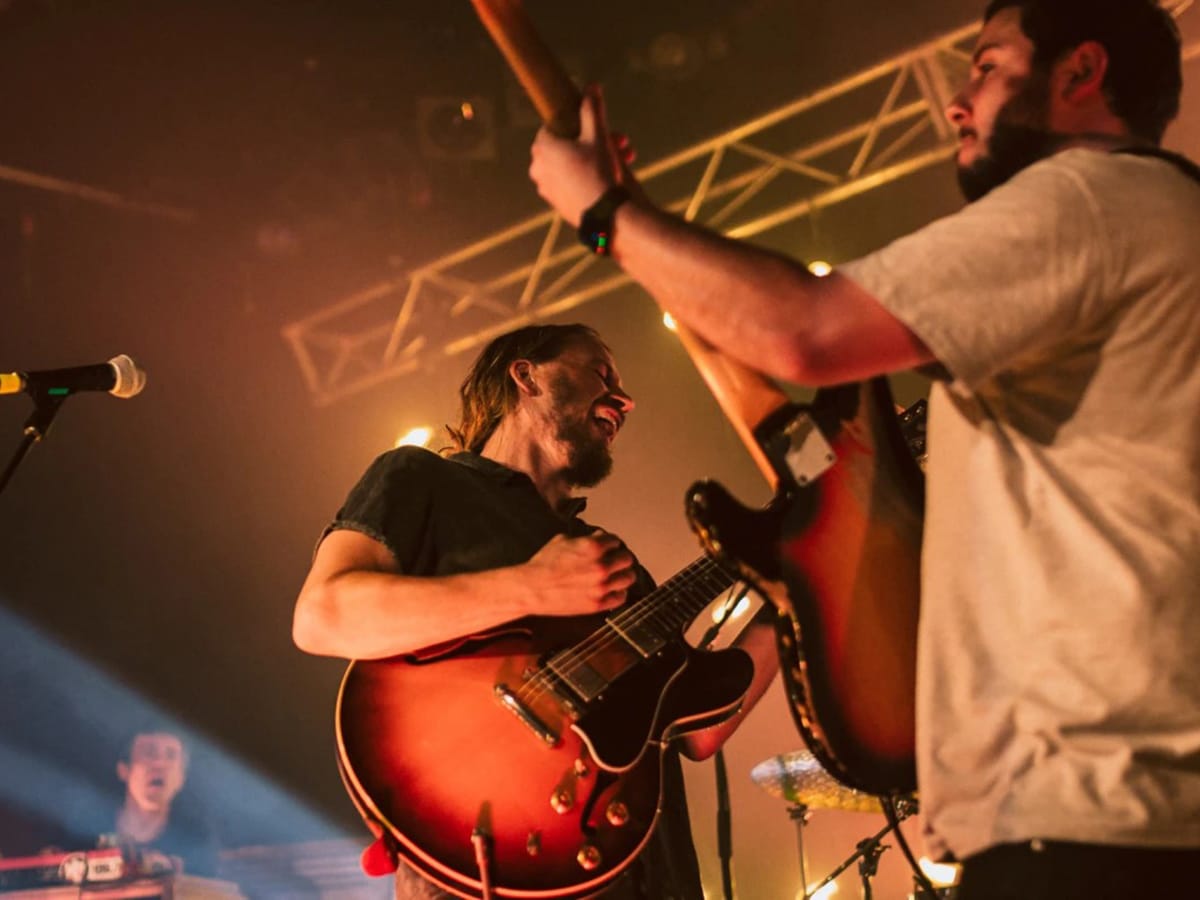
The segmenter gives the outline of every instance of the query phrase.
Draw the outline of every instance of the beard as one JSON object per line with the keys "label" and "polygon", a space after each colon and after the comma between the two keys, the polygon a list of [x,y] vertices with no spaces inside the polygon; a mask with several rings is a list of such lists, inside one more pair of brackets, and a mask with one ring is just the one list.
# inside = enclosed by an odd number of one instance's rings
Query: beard
{"label": "beard", "polygon": [[[568,448],[567,459],[563,474],[568,484],[573,487],[591,488],[598,484],[611,473],[613,462],[611,451],[606,440],[595,435],[590,418],[585,416],[577,419],[561,419],[556,430],[556,439]],[[551,392],[559,409],[569,406],[570,386],[564,379],[551,384]]]}
{"label": "beard", "polygon": [[960,189],[968,203],[976,201],[1032,164],[1053,154],[1062,140],[1047,127],[1048,75],[1036,72],[1029,76],[1022,88],[998,111],[983,153],[970,165],[958,167],[957,174]]}
{"label": "beard", "polygon": [[611,473],[613,462],[610,450],[605,440],[596,438],[591,432],[589,421],[563,422],[557,431],[557,438],[569,448],[567,464],[564,468],[563,473],[568,483],[574,487],[590,488],[599,483]]}

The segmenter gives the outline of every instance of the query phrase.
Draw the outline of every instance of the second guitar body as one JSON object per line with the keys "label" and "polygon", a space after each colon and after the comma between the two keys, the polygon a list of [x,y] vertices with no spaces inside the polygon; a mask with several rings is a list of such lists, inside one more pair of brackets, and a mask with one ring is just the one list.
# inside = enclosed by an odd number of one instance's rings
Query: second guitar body
{"label": "second guitar body", "polygon": [[810,749],[826,770],[850,787],[877,795],[910,794],[915,788],[915,691],[920,552],[924,483],[913,450],[923,444],[923,415],[907,414],[898,421],[886,380],[873,380],[819,391],[810,405],[782,410],[759,430],[760,443],[783,464],[789,441],[783,437],[799,420],[817,427],[828,444],[833,464],[806,484],[785,483],[765,510],[747,509],[716,483],[702,481],[689,489],[688,517],[708,550],[752,584],[774,608],[781,668],[794,720]]}

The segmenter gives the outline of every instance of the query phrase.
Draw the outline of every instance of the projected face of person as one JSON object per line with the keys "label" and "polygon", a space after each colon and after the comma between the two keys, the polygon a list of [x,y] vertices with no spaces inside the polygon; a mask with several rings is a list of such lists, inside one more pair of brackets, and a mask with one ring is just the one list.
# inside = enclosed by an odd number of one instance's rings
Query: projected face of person
{"label": "projected face of person", "polygon": [[186,777],[186,756],[181,740],[175,735],[168,733],[137,734],[130,746],[128,762],[123,760],[117,764],[117,776],[127,785],[127,799],[143,812],[160,813],[168,811],[172,801],[182,788]]}

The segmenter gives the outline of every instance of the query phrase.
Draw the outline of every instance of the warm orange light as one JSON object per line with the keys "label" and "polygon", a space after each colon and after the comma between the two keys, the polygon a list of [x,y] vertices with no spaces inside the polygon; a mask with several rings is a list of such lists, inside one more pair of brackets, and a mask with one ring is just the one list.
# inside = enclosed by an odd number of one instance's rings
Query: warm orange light
{"label": "warm orange light", "polygon": [[809,896],[810,900],[827,900],[838,892],[838,886],[836,882],[830,882],[819,890]]}
{"label": "warm orange light", "polygon": [[742,596],[737,602],[726,619],[724,612],[726,608],[726,603],[717,604],[713,609],[712,616],[714,623],[718,623],[723,621],[732,622],[744,616],[752,605],[749,596]]}
{"label": "warm orange light", "polygon": [[809,263],[807,267],[811,273],[819,277],[825,277],[834,270],[831,264],[822,260],[817,260]]}
{"label": "warm orange light", "polygon": [[428,427],[416,427],[401,435],[397,440],[396,447],[407,446],[426,446],[434,431]]}
{"label": "warm orange light", "polygon": [[921,857],[918,862],[919,867],[933,885],[938,888],[956,886],[961,873],[961,866],[949,863],[937,863],[926,857]]}

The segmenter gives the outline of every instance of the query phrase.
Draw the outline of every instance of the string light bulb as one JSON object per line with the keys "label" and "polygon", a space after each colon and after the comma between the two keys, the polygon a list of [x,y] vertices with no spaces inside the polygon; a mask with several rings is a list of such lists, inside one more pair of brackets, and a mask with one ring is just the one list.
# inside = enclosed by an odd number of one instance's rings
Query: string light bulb
{"label": "string light bulb", "polygon": [[814,275],[818,277],[824,277],[830,274],[833,270],[832,265],[826,261],[822,260],[816,260],[811,262],[807,266],[808,270]]}

